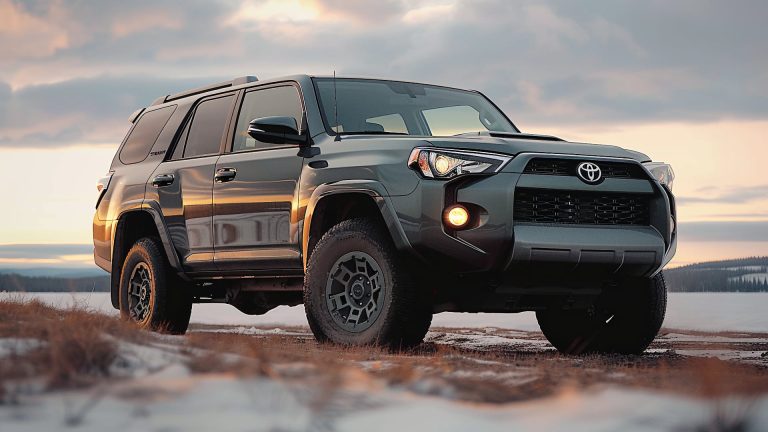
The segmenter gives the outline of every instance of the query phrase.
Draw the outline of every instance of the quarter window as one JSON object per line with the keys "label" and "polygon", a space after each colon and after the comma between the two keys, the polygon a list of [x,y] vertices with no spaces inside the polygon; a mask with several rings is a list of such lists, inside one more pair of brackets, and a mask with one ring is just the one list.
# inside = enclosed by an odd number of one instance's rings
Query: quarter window
{"label": "quarter window", "polygon": [[165,125],[177,107],[173,105],[147,112],[142,115],[137,121],[120,152],[119,157],[120,161],[125,164],[131,164],[141,162],[146,158],[160,134]]}
{"label": "quarter window", "polygon": [[258,118],[276,116],[294,117],[297,125],[301,129],[303,114],[303,109],[298,91],[294,86],[281,86],[271,88],[254,90],[245,94],[238,118],[234,137],[233,148],[234,152],[265,148],[275,147],[276,144],[257,141],[247,134],[248,128],[251,121]]}

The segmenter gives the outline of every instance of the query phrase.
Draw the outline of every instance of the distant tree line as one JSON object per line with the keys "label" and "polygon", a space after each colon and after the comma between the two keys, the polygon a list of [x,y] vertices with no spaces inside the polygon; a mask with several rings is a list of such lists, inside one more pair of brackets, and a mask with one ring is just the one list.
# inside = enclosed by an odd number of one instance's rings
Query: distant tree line
{"label": "distant tree line", "polygon": [[[664,272],[668,287],[671,292],[768,292],[768,277],[760,278],[745,277],[745,275],[760,273],[768,273],[768,257],[751,257],[740,259],[698,263],[670,269]],[[24,276],[16,274],[0,274],[0,292],[110,292],[110,276],[80,277],[67,278],[63,277],[54,277]]]}
{"label": "distant tree line", "polygon": [[745,277],[747,274],[768,273],[768,257],[751,257],[742,259],[697,263],[667,270],[664,273],[668,288],[673,292],[768,292],[768,277],[760,278]]}
{"label": "distant tree line", "polygon": [[62,277],[50,277],[24,276],[16,274],[0,274],[0,292],[6,291],[7,292],[110,292],[110,276],[104,276],[68,278]]}

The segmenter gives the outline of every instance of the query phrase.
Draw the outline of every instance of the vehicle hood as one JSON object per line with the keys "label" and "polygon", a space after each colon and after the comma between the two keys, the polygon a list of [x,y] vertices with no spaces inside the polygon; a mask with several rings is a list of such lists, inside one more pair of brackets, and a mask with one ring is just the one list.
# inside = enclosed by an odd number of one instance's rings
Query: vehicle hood
{"label": "vehicle hood", "polygon": [[540,153],[627,158],[633,159],[639,162],[645,162],[651,160],[648,156],[642,153],[611,145],[594,144],[570,142],[565,141],[558,138],[544,135],[522,134],[486,134],[466,135],[454,137],[430,137],[427,141],[437,147],[457,149],[476,150],[514,155],[521,153]]}

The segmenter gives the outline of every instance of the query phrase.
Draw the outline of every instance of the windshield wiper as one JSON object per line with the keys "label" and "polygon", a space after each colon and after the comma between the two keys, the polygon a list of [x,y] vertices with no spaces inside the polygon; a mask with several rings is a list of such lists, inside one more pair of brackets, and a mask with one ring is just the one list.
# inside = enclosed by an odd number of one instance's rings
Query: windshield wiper
{"label": "windshield wiper", "polygon": [[358,135],[356,134],[371,135],[377,134],[384,135],[410,135],[407,133],[396,132],[382,131],[348,131],[350,132],[345,131],[345,132],[336,133],[339,135]]}
{"label": "windshield wiper", "polygon": [[460,133],[452,135],[450,136],[454,137],[458,137],[479,136],[487,136],[489,135],[489,131],[485,130],[487,131],[472,131]]}

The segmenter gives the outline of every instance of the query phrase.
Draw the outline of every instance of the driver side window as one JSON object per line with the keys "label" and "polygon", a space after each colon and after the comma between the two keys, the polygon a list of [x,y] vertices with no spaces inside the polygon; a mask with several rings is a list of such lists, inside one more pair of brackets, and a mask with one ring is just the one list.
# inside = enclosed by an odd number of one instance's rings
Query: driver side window
{"label": "driver side window", "polygon": [[283,116],[292,117],[296,120],[297,126],[301,128],[303,116],[303,108],[298,91],[292,84],[284,86],[252,90],[245,94],[239,113],[233,143],[232,151],[237,152],[276,147],[280,145],[258,141],[248,135],[248,128],[251,121],[258,118],[276,116]]}

